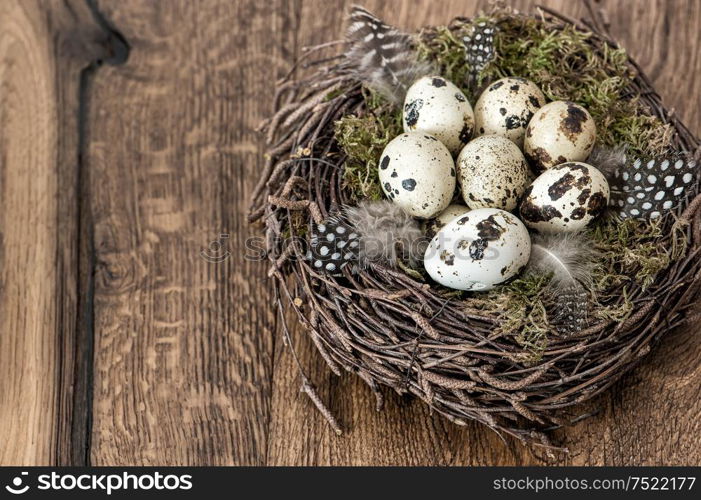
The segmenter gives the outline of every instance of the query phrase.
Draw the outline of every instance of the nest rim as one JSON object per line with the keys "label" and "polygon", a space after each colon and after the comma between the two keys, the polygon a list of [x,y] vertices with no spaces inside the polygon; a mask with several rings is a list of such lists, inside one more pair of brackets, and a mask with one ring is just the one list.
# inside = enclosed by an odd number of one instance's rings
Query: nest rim
{"label": "nest rim", "polygon": [[[283,332],[301,374],[302,387],[338,434],[341,427],[316,393],[293,349],[283,311],[290,306],[329,368],[339,376],[343,369],[359,375],[376,395],[378,410],[385,400],[380,386],[388,386],[401,394],[410,393],[456,424],[463,425],[474,419],[499,433],[550,451],[563,448],[552,444],[548,430],[568,425],[561,410],[595,397],[629,372],[664,334],[685,322],[686,311],[701,291],[701,198],[698,181],[687,205],[663,220],[668,233],[680,231],[689,243],[681,257],[659,272],[651,288],[634,288],[628,298],[636,309],[623,321],[603,320],[568,338],[552,338],[540,361],[529,363],[508,358],[513,342],[501,343],[491,336],[497,319],[461,309],[428,283],[421,282],[400,270],[373,264],[355,276],[346,268],[342,281],[316,271],[304,260],[303,234],[295,234],[294,217],[304,217],[308,230],[348,200],[342,182],[343,153],[334,148],[333,123],[339,117],[362,110],[364,103],[360,82],[351,80],[336,56],[321,60],[322,68],[306,79],[292,79],[295,70],[304,58],[341,42],[333,42],[308,50],[276,88],[275,116],[263,123],[267,147],[265,169],[254,192],[249,221],[263,220],[266,230],[266,252],[271,265],[268,275],[274,278],[274,302],[282,320]],[[633,87],[653,115],[674,128],[673,146],[700,155],[699,140],[671,113],[666,110],[647,76],[630,56],[627,61],[634,72]],[[605,22],[591,9],[592,20],[584,23],[542,7],[536,18],[560,26],[570,25],[592,34],[590,43],[618,47],[607,32]]]}

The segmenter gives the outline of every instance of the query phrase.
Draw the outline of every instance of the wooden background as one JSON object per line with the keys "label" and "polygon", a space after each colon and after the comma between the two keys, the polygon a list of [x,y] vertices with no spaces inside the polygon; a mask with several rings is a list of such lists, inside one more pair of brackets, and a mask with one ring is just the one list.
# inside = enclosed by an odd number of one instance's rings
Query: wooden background
{"label": "wooden background", "polygon": [[[354,376],[331,376],[298,329],[293,334],[304,366],[347,432],[337,438],[303,394],[289,353],[282,344],[263,264],[244,259],[247,238],[260,233],[244,221],[248,198],[262,166],[260,139],[252,128],[271,112],[273,85],[305,46],[338,37],[348,2],[322,0],[120,0],[1,0],[0,5],[0,464],[164,464],[359,464],[492,465],[544,463],[514,442],[504,445],[492,432],[476,425],[461,429],[428,412],[423,404],[389,395],[385,411],[376,414],[372,395]],[[697,327],[673,333],[630,375],[583,410],[599,413],[577,424],[562,438],[571,451],[561,464],[698,464],[701,460],[701,344]],[[651,76],[664,99],[698,135],[701,131],[701,46],[701,3],[695,0],[601,0],[613,33]],[[453,15],[472,15],[488,3],[467,0],[367,1],[365,5],[392,23],[407,28],[448,21]],[[577,18],[587,13],[579,1],[554,0],[545,3]],[[222,263],[207,262],[199,253],[225,232],[226,250],[208,249]],[[531,9],[531,1],[513,1],[515,8]]]}

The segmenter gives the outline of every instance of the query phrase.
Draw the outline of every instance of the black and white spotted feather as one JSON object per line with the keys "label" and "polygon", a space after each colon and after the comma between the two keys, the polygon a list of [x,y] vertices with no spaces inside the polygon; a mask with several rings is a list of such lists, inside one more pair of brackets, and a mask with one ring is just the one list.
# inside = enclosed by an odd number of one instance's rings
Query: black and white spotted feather
{"label": "black and white spotted feather", "polygon": [[365,201],[356,206],[344,206],[334,215],[327,218],[323,223],[314,226],[312,232],[306,257],[314,269],[339,277],[345,267],[350,266],[351,271],[355,273],[360,268],[364,268],[371,264],[380,264],[395,268],[400,260],[414,266],[420,261],[428,243],[421,230],[419,223],[391,201]]}
{"label": "black and white spotted feather", "polygon": [[533,237],[531,255],[527,268],[529,272],[553,273],[546,292],[555,305],[549,313],[551,323],[561,335],[571,335],[588,327],[589,301],[589,291],[592,287],[592,273],[594,269],[596,253],[591,243],[583,233],[559,233],[550,235],[538,235]]}
{"label": "black and white spotted feather", "polygon": [[633,218],[642,220],[659,218],[667,212],[676,208],[686,199],[689,191],[696,183],[698,175],[698,163],[687,155],[680,153],[673,153],[657,158],[648,159],[632,158],[621,148],[608,149],[597,148],[592,153],[588,161],[606,176],[611,192],[609,204],[621,218]]}
{"label": "black and white spotted feather", "polygon": [[341,276],[344,268],[349,265],[356,271],[359,252],[359,235],[341,217],[331,216],[321,224],[315,225],[312,232],[312,236],[309,242],[309,248],[306,256],[315,270],[328,273],[335,276]]}
{"label": "black and white spotted feather", "polygon": [[346,38],[349,48],[346,59],[355,77],[371,89],[379,93],[396,105],[402,105],[408,88],[418,78],[433,73],[431,64],[419,60],[412,36],[386,24],[362,7],[354,6],[351,10]]}
{"label": "black and white spotted feather", "polygon": [[465,47],[466,57],[466,61],[469,69],[468,78],[468,85],[474,88],[477,84],[479,80],[479,74],[495,57],[494,36],[497,28],[493,23],[486,21],[478,21],[471,26],[466,34],[462,37],[462,41]]}

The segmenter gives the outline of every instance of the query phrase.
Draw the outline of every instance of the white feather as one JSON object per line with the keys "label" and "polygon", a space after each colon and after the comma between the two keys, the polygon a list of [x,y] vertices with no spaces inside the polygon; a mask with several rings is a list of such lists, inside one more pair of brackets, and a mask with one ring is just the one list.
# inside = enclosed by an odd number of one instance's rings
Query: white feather
{"label": "white feather", "polygon": [[562,334],[572,334],[586,327],[588,316],[589,291],[592,287],[592,275],[595,265],[596,252],[591,241],[582,233],[561,233],[544,236],[533,237],[531,256],[527,269],[532,273],[553,273],[547,289],[547,294],[555,303],[554,313],[551,321]]}

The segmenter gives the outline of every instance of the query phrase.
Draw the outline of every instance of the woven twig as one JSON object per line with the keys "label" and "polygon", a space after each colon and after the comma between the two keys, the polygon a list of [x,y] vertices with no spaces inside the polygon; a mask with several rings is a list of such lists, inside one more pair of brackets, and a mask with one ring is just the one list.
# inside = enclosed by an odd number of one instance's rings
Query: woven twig
{"label": "woven twig", "polygon": [[[347,113],[362,113],[365,108],[360,85],[350,77],[340,58],[323,58],[315,73],[297,81],[292,72],[278,84],[275,100],[278,112],[262,126],[267,136],[266,164],[254,193],[249,219],[265,221],[268,256],[271,261],[270,276],[274,278],[278,308],[283,308],[280,298],[286,298],[331,370],[338,374],[341,368],[358,374],[376,394],[378,410],[383,404],[382,385],[417,396],[457,425],[474,419],[499,432],[544,449],[550,455],[554,449],[545,432],[579,420],[557,416],[559,411],[600,394],[640,361],[662,334],[683,323],[690,307],[701,290],[701,196],[693,196],[685,210],[665,219],[666,244],[672,251],[674,232],[682,232],[689,242],[684,254],[658,275],[653,285],[645,290],[631,285],[627,298],[636,308],[625,321],[603,320],[566,339],[553,334],[539,362],[521,362],[523,349],[511,336],[493,334],[500,320],[457,300],[448,301],[438,290],[397,270],[374,265],[355,276],[349,275],[340,280],[315,272],[304,259],[295,232],[301,215],[309,225],[321,222],[333,207],[347,202],[341,175],[345,158],[333,138],[333,123]],[[653,115],[674,127],[673,147],[698,153],[699,140],[662,106],[659,96],[633,59],[629,61],[636,75],[629,94],[639,96]],[[588,42],[600,53],[606,44],[616,45],[607,32],[608,22],[589,4],[591,20],[582,23],[542,7],[539,18],[558,27],[570,22],[593,33]],[[339,425],[306,376],[302,373],[302,387],[337,433]],[[336,42],[306,51],[305,56],[338,46]],[[611,289],[607,294],[625,301],[620,289]],[[288,328],[283,324],[286,341],[292,349]],[[300,372],[304,369],[294,354]]]}

